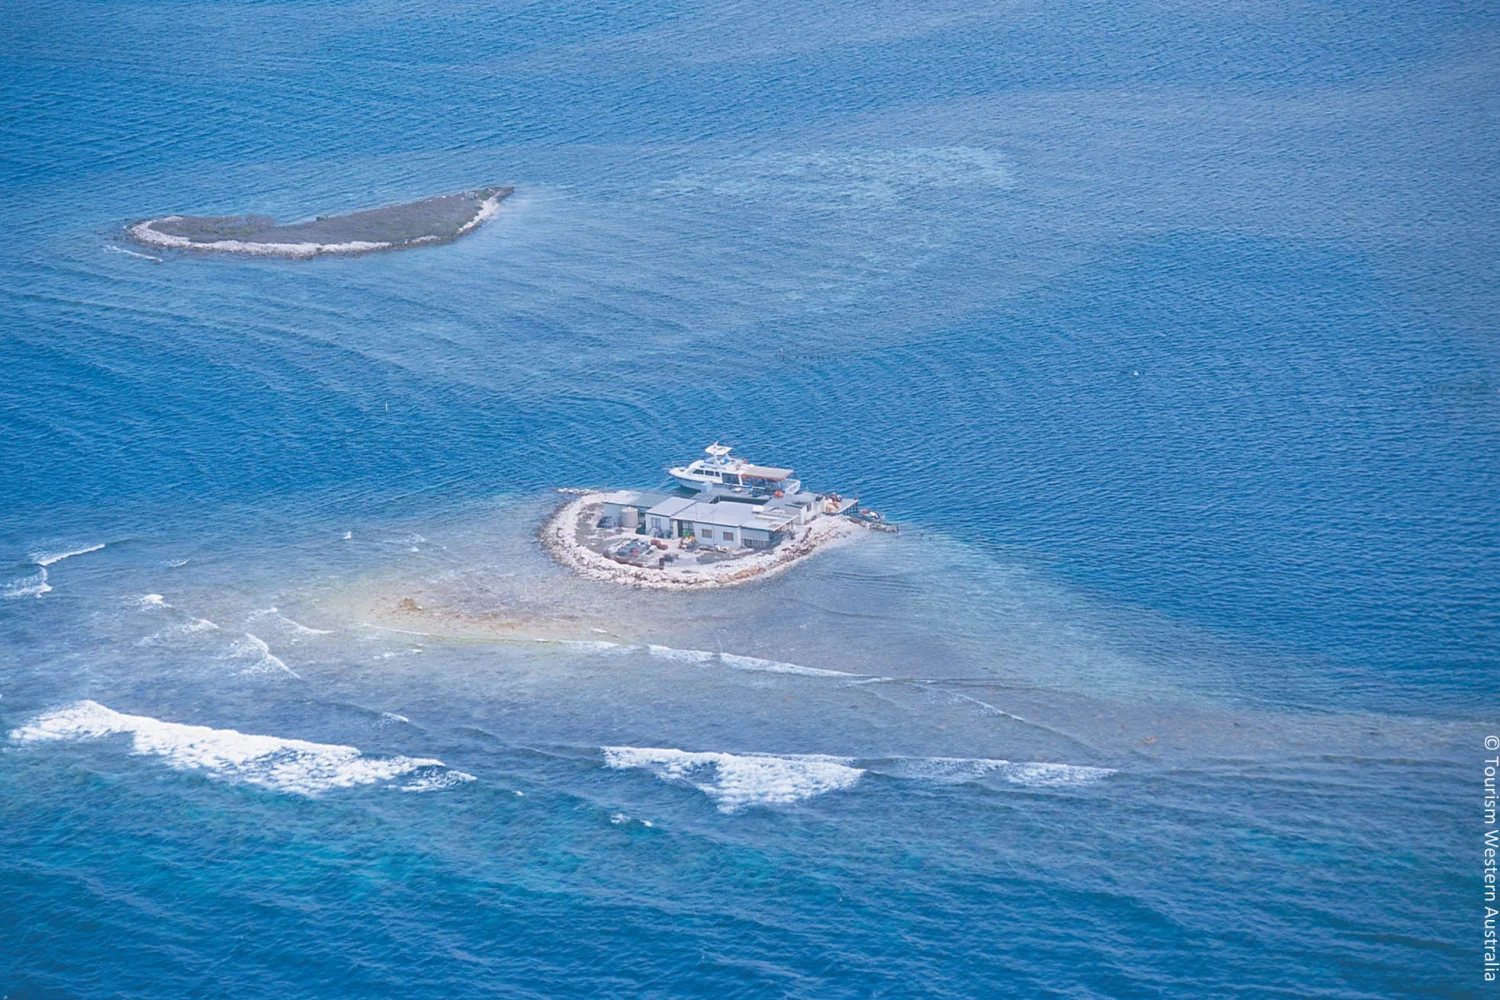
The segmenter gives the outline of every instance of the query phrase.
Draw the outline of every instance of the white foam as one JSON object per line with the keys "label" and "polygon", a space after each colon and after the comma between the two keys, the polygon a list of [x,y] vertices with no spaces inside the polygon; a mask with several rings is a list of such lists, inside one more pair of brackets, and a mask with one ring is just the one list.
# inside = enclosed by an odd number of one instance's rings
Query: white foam
{"label": "white foam", "polygon": [[[365,623],[361,623],[367,627],[376,628],[381,630],[400,634],[417,636],[429,638],[441,638],[431,633],[384,626],[376,626]],[[374,636],[377,640],[384,637]]]}
{"label": "white foam", "polygon": [[333,634],[333,630],[324,630],[307,627],[279,612],[278,608],[273,606],[268,608],[255,611],[248,617],[252,619],[268,615],[274,615],[282,623],[288,626],[296,633],[306,635],[324,635]]}
{"label": "white foam", "polygon": [[899,757],[877,760],[821,755],[732,754],[721,752],[695,752],[666,748],[603,747],[606,765],[615,769],[645,768],[664,781],[690,784],[716,802],[721,812],[734,813],[751,806],[787,805],[831,791],[850,789],[867,771],[899,779],[945,784],[961,784],[988,777],[1027,787],[1052,788],[1095,783],[1118,772],[1108,768],[1045,762],[1014,762],[1002,759],[932,757]]}
{"label": "white foam", "polygon": [[861,676],[842,671],[822,668],[809,667],[793,663],[727,653],[720,653],[719,658],[723,663],[737,669],[815,677],[832,677],[847,678]]}
{"label": "white foam", "polygon": [[706,663],[711,661],[715,654],[708,651],[681,649],[654,644],[650,644],[646,648],[650,655],[667,661],[693,663]]}
{"label": "white foam", "polygon": [[680,649],[653,644],[646,647],[650,655],[664,660],[700,664],[711,664],[717,662],[734,669],[815,677],[830,677],[847,678],[864,676],[841,671],[804,666],[798,664],[743,655],[699,650]]}
{"label": "white foam", "polygon": [[220,629],[217,624],[207,619],[189,617],[188,621],[176,626],[169,631],[179,634],[193,634],[199,632]]}
{"label": "white foam", "polygon": [[282,620],[291,627],[296,633],[304,635],[326,635],[333,634],[335,630],[325,630],[309,627],[282,615]]}
{"label": "white foam", "polygon": [[387,721],[401,723],[410,723],[410,719],[402,715],[395,713],[386,711],[382,711],[379,716],[383,721]]}
{"label": "white foam", "polygon": [[[159,630],[141,639],[139,645],[145,646],[154,644],[169,636],[189,635],[201,632],[219,630],[219,626],[211,620],[185,615],[186,620]],[[142,611],[151,611],[158,609],[177,611],[175,607],[166,601],[163,595],[153,593],[140,596],[136,602]]]}
{"label": "white foam", "polygon": [[46,567],[72,557],[102,550],[106,547],[106,543],[99,543],[79,548],[56,551],[34,551],[29,554],[30,561],[39,566]]}
{"label": "white foam", "polygon": [[353,536],[352,531],[346,531],[343,536],[341,540],[352,540]]}
{"label": "white foam", "polygon": [[158,631],[140,640],[139,645],[146,646],[155,644],[168,636],[189,635],[205,631],[218,630],[219,626],[208,619],[196,618],[189,616],[187,621]]}
{"label": "white foam", "polygon": [[1058,763],[1012,763],[1003,772],[1002,776],[1011,783],[1035,787],[1054,787],[1095,782],[1116,773],[1113,769]]}
{"label": "white foam", "polygon": [[1116,773],[1113,769],[1060,763],[1032,762],[1014,762],[1001,759],[931,757],[904,757],[870,764],[869,769],[892,777],[946,784],[966,783],[988,776],[996,777],[1009,783],[1031,787],[1058,787],[1096,782]]}
{"label": "white foam", "polygon": [[[628,652],[634,647],[624,644],[602,640],[555,640],[556,644],[567,648],[600,653],[623,653]],[[554,642],[554,640],[540,638],[535,641],[546,643]]]}
{"label": "white foam", "polygon": [[142,253],[112,245],[106,245],[104,248],[106,252],[112,252],[127,255],[160,263],[162,258]]}
{"label": "white foam", "polygon": [[235,643],[231,655],[237,658],[250,659],[254,662],[243,671],[248,674],[269,673],[283,673],[300,679],[300,675],[287,666],[285,662],[271,652],[267,644],[261,638],[249,633],[244,633],[244,639]]}
{"label": "white foam", "polygon": [[947,692],[955,699],[973,704],[979,707],[982,712],[1021,723],[1030,724],[1028,720],[982,700],[960,692]]}
{"label": "white foam", "polygon": [[466,774],[445,783],[429,770],[443,768],[441,760],[399,756],[384,758],[368,757],[356,748],[161,721],[150,717],[123,714],[86,699],[45,714],[9,734],[11,739],[25,744],[102,738],[115,735],[130,735],[133,753],[158,757],[175,770],[202,770],[219,779],[312,797],[330,790],[380,783],[419,771],[413,791],[429,790],[475,780]]}
{"label": "white foam", "polygon": [[401,792],[424,792],[437,791],[476,781],[475,776],[460,771],[444,769],[440,767],[426,767],[422,773],[399,786]]}
{"label": "white foam", "polygon": [[183,558],[179,559],[170,560],[165,564],[170,568],[180,568],[188,564],[190,560],[187,558]]}
{"label": "white foam", "polygon": [[787,805],[823,794],[852,787],[865,772],[848,759],[815,755],[734,754],[719,752],[695,752],[666,748],[603,747],[606,766],[617,769],[643,768],[665,781],[691,784],[715,802],[722,813],[734,813],[751,806]]}
{"label": "white foam", "polygon": [[48,575],[45,567],[40,567],[37,573],[11,582],[0,589],[0,598],[13,599],[28,597],[35,597],[39,598],[53,589],[47,581]]}
{"label": "white foam", "polygon": [[643,650],[653,657],[661,660],[698,665],[719,664],[733,669],[814,677],[859,678],[863,675],[829,669],[809,667],[793,663],[743,655],[672,647],[656,644],[641,646],[603,640],[557,640],[537,636],[530,641],[552,644],[583,651],[610,654],[628,653]]}
{"label": "white foam", "polygon": [[[461,235],[465,234],[496,214],[500,206],[500,200],[498,196],[492,196],[481,203],[475,217],[459,229],[455,235]],[[423,240],[434,239],[436,237],[427,237]]]}

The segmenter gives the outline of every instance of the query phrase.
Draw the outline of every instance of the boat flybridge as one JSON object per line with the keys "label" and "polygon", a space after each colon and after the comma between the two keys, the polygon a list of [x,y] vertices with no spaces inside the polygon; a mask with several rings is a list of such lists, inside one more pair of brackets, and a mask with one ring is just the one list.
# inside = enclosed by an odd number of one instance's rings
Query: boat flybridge
{"label": "boat flybridge", "polygon": [[801,491],[801,482],[793,477],[793,469],[760,466],[750,463],[742,458],[730,456],[731,447],[721,445],[716,441],[705,449],[706,456],[687,465],[669,468],[667,472],[680,485],[702,492],[711,492],[720,487],[726,492],[756,495],[794,495]]}

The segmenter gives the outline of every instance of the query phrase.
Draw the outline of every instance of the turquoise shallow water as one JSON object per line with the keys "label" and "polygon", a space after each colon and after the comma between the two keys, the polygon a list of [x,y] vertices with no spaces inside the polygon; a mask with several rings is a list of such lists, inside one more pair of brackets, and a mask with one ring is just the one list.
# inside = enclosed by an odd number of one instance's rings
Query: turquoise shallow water
{"label": "turquoise shallow water", "polygon": [[[1367,997],[1480,995],[1477,778],[1500,645],[1499,466],[1493,18],[1460,5],[791,6],[528,7],[70,2],[5,7],[0,103],[0,690],[0,993],[13,997],[330,996]],[[762,585],[705,595],[644,594],[580,582],[547,562],[532,537],[560,485],[647,485],[715,437],[798,470],[812,487],[854,490],[903,524]],[[463,241],[422,251],[302,262],[149,254],[122,238],[127,221],[172,212],[310,217],[490,183],[517,185],[499,216]]]}

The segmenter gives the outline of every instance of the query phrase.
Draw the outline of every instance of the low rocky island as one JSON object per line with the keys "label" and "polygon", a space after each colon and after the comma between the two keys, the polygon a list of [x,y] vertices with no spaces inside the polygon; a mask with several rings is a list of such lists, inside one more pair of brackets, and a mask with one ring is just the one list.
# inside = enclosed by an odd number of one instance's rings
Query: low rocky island
{"label": "low rocky island", "polygon": [[859,509],[856,498],[805,491],[792,469],[759,465],[729,454],[733,449],[716,442],[705,449],[705,457],[667,470],[677,492],[560,490],[577,496],[554,512],[538,532],[544,550],[583,577],[649,589],[690,590],[731,586],[775,575],[826,547],[856,535],[862,527],[885,531],[897,530],[873,511]]}
{"label": "low rocky island", "polygon": [[618,495],[591,491],[561,506],[544,524],[539,535],[543,548],[562,564],[585,578],[650,589],[686,591],[731,586],[775,576],[815,553],[861,533],[859,523],[844,516],[812,514],[806,521],[789,522],[777,533],[785,536],[772,547],[756,548],[733,544],[715,544],[691,535],[684,537],[653,537],[640,534],[635,527],[620,527],[618,520],[604,513]]}
{"label": "low rocky island", "polygon": [[501,202],[513,192],[512,187],[498,186],[471,190],[337,216],[320,217],[306,222],[279,224],[271,217],[255,215],[221,217],[167,216],[130,225],[129,235],[143,245],[163,249],[187,249],[217,252],[304,258],[324,254],[348,255],[434,244],[453,240],[469,232],[498,211]]}

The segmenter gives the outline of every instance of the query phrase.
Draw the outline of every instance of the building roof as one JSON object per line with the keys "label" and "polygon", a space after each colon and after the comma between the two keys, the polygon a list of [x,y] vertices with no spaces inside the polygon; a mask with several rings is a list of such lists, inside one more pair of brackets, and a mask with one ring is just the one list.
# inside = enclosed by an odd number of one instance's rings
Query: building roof
{"label": "building roof", "polygon": [[663,498],[647,511],[648,516],[652,515],[671,518],[678,517],[679,513],[685,509],[699,503],[695,498],[668,496]]}
{"label": "building roof", "polygon": [[690,521],[724,527],[746,527],[772,530],[780,528],[795,518],[792,512],[766,509],[758,505],[720,501],[715,503],[695,502],[671,516],[679,520]]}
{"label": "building roof", "polygon": [[667,494],[623,490],[619,490],[602,496],[601,502],[607,504],[615,504],[626,506],[652,507],[669,498]]}

